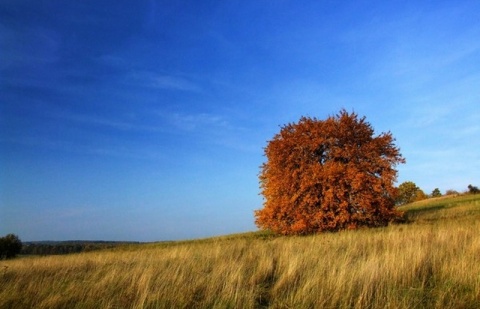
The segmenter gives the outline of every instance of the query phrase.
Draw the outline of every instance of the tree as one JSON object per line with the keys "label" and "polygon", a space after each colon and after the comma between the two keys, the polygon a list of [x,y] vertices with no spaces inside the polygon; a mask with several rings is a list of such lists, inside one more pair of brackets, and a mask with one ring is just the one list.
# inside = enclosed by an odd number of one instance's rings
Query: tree
{"label": "tree", "polygon": [[415,194],[414,201],[419,201],[424,200],[428,198],[427,194],[423,193],[425,192],[419,188],[416,192]]}
{"label": "tree", "polygon": [[307,234],[324,231],[333,231],[356,228],[362,226],[383,226],[401,217],[401,213],[395,208],[394,199],[395,189],[393,185],[397,172],[394,168],[397,164],[405,162],[396,146],[390,132],[374,136],[374,130],[364,117],[360,119],[357,114],[341,110],[338,115],[329,117],[325,120],[319,120],[315,118],[303,117],[296,123],[292,123],[282,126],[280,132],[274,136],[265,149],[266,162],[262,165],[259,177],[261,192],[264,197],[264,208],[255,212],[255,223],[261,228],[284,234]]}
{"label": "tree", "polygon": [[442,195],[439,189],[440,188],[436,188],[432,191],[431,196],[432,197],[441,197]]}
{"label": "tree", "polygon": [[22,248],[22,243],[18,237],[19,236],[17,236],[13,234],[9,234],[4,237],[0,237],[0,259],[8,259],[13,258],[18,254],[19,254]]}
{"label": "tree", "polygon": [[469,193],[474,194],[480,193],[480,189],[479,191],[478,187],[474,186],[470,184],[468,185]]}
{"label": "tree", "polygon": [[413,182],[411,181],[406,181],[399,185],[396,200],[396,204],[401,205],[407,204],[421,199],[420,196],[424,195],[423,191]]}

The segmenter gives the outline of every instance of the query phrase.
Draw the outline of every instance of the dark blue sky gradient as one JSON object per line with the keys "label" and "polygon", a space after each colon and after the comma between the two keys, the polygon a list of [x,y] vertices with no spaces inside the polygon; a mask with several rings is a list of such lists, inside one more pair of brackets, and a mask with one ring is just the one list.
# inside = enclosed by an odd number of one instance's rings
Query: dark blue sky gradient
{"label": "dark blue sky gradient", "polygon": [[283,124],[297,120],[303,115],[324,119],[343,108],[364,115],[377,132],[392,131],[408,163],[399,167],[399,181],[412,180],[429,194],[435,188],[464,191],[469,183],[479,185],[480,81],[480,4],[476,1],[207,1],[37,1],[7,0],[0,3],[0,234],[16,233],[24,240],[104,239],[148,241],[193,238],[255,230],[253,211],[262,207],[257,176],[263,160],[263,148]]}

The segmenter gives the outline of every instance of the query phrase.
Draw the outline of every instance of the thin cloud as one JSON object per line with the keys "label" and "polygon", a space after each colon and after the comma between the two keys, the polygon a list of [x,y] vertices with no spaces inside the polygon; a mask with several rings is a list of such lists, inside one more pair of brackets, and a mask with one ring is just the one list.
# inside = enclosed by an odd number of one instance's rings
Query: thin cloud
{"label": "thin cloud", "polygon": [[201,91],[200,86],[186,78],[172,75],[156,74],[148,72],[136,72],[131,77],[134,83],[147,87],[159,89],[192,92],[197,92]]}
{"label": "thin cloud", "polygon": [[438,124],[446,120],[451,113],[453,108],[446,106],[441,106],[430,104],[424,102],[417,108],[412,110],[409,121],[405,123],[409,126],[416,128],[427,128],[433,125]]}
{"label": "thin cloud", "polygon": [[194,114],[190,114],[172,113],[169,118],[172,124],[176,127],[183,130],[190,131],[198,129],[219,128],[225,128],[228,126],[228,122],[222,117],[218,115],[211,114],[205,113]]}
{"label": "thin cloud", "polygon": [[49,138],[19,137],[0,137],[0,143],[8,144],[12,144],[45,149],[55,152],[61,152],[79,154],[83,154],[95,156],[133,159],[148,160],[165,160],[165,153],[156,147],[152,146],[151,147],[130,145],[120,145],[113,143],[106,143],[102,144],[96,143],[76,142],[69,140],[65,140]]}
{"label": "thin cloud", "polygon": [[131,130],[135,128],[133,124],[125,122],[111,120],[109,119],[90,116],[82,115],[68,114],[64,114],[59,116],[65,120],[68,120],[87,124],[99,126],[104,126],[109,127],[120,130]]}
{"label": "thin cloud", "polygon": [[[53,63],[59,60],[60,41],[60,37],[57,32],[41,27],[29,27],[21,30],[9,28],[0,23],[0,46],[2,59],[0,62],[0,67],[13,67],[37,65],[45,65]],[[25,42],[29,42],[29,46],[25,46]]]}
{"label": "thin cloud", "polygon": [[[441,125],[441,129],[449,129],[453,127],[458,127],[462,128],[477,124],[479,115],[478,111],[471,107],[476,105],[480,98],[476,91],[477,86],[480,80],[480,74],[473,74],[454,80],[450,80],[438,82],[431,88],[414,91],[403,99],[415,104],[407,108],[409,118],[406,124],[415,127],[428,127],[432,125]],[[461,118],[463,121],[456,121]]]}
{"label": "thin cloud", "polygon": [[228,119],[224,116],[211,113],[181,113],[177,112],[173,113],[157,112],[164,123],[176,132],[180,132],[187,135],[195,136],[197,141],[243,152],[253,153],[257,153],[263,145],[263,136],[255,131],[233,123],[231,119]]}
{"label": "thin cloud", "polygon": [[151,126],[140,124],[133,122],[113,120],[111,119],[88,115],[68,113],[59,113],[55,114],[50,114],[51,117],[68,121],[80,123],[92,126],[110,127],[109,128],[121,131],[146,131],[153,132],[162,131],[161,127],[155,126]]}
{"label": "thin cloud", "polygon": [[195,84],[187,80],[171,76],[157,76],[153,78],[152,77],[152,81],[151,86],[155,88],[167,89],[171,89],[185,91],[200,91],[200,87],[199,87]]}

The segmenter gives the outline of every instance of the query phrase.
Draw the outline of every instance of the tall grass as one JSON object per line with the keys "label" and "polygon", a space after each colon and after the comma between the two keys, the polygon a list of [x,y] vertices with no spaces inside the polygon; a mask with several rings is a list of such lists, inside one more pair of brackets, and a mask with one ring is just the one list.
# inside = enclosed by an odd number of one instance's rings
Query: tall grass
{"label": "tall grass", "polygon": [[412,223],[379,229],[369,229],[302,237],[257,237],[256,233],[199,241],[127,246],[121,249],[62,256],[34,257],[0,262],[0,304],[0,308],[480,308],[480,196],[456,198],[407,206]]}

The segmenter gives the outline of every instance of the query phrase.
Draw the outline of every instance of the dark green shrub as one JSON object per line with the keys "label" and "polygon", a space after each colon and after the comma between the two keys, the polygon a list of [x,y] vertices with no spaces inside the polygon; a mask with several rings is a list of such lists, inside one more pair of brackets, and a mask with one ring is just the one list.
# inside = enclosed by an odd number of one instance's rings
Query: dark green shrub
{"label": "dark green shrub", "polygon": [[18,236],[13,234],[9,234],[5,236],[0,238],[0,259],[8,259],[16,257],[20,252],[22,248],[22,243]]}

